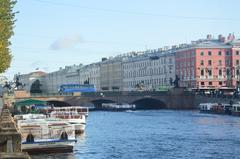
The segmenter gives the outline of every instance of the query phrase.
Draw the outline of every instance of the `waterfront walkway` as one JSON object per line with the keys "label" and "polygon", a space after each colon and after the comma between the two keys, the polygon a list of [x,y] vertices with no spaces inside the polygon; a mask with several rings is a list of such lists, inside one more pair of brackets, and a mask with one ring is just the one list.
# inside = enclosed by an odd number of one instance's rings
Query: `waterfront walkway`
{"label": "waterfront walkway", "polygon": [[21,147],[21,135],[18,130],[15,122],[11,115],[10,111],[6,108],[2,108],[1,112],[0,121],[0,159],[30,159],[30,156],[26,153],[22,152]]}

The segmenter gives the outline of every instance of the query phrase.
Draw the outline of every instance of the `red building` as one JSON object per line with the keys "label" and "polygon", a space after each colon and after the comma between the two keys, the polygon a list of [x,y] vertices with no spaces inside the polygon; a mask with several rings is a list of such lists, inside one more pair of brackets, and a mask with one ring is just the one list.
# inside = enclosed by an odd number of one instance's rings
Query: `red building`
{"label": "red building", "polygon": [[213,39],[211,35],[208,35],[206,39],[199,40],[191,43],[192,44],[187,44],[180,46],[180,48],[176,50],[176,73],[180,79],[180,86],[184,87],[193,88],[211,88],[232,87],[230,88],[236,87],[236,83],[240,80],[240,41],[236,40],[235,39],[234,35],[230,34],[226,40],[223,36],[219,35],[218,39]]}

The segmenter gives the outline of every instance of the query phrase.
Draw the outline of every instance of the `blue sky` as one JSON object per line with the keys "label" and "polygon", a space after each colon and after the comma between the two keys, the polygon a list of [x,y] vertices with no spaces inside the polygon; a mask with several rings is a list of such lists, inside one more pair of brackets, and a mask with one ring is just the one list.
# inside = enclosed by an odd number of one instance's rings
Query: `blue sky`
{"label": "blue sky", "polygon": [[23,74],[31,72],[38,68],[43,71],[50,72],[58,70],[61,67],[74,64],[88,64],[94,62],[100,61],[102,57],[107,57],[132,51],[140,51],[148,49],[153,49],[168,45],[173,45],[183,43],[188,43],[192,40],[203,38],[210,33],[217,37],[218,33],[225,35],[234,32],[236,37],[240,37],[240,15],[239,11],[240,1],[236,0],[203,0],[199,1],[191,0],[120,0],[122,1],[98,0],[18,0],[15,10],[20,12],[16,17],[17,21],[14,30],[15,34],[11,40],[12,44],[11,48],[13,56],[13,60],[11,66],[4,75],[11,79],[15,73],[19,73]]}

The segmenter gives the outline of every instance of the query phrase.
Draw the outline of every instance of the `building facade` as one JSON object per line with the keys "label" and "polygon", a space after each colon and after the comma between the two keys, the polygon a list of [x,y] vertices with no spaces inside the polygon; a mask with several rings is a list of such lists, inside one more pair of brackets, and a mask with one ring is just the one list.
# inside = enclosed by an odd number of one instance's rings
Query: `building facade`
{"label": "building facade", "polygon": [[20,82],[24,85],[24,89],[28,92],[32,91],[31,90],[32,84],[36,81],[38,80],[40,83],[40,88],[43,93],[48,91],[47,90],[48,86],[47,86],[45,78],[47,74],[45,72],[39,71],[34,71],[36,72],[32,72],[28,74],[23,74],[15,75],[14,79],[15,81],[17,76],[19,78],[19,82]]}
{"label": "building facade", "polygon": [[123,89],[122,81],[123,79],[122,62],[122,58],[121,57],[117,58],[119,57],[111,59],[106,59],[106,60],[101,62],[100,71],[100,83],[101,91],[122,91]]}
{"label": "building facade", "polygon": [[100,62],[96,63],[94,63],[87,65],[86,65],[77,70],[79,75],[79,82],[80,84],[84,84],[85,81],[89,82],[89,84],[93,84],[98,92],[99,90],[100,92]]}
{"label": "building facade", "polygon": [[154,50],[146,52],[143,54],[138,56],[130,57],[129,57],[124,60],[122,65],[123,69],[123,90],[126,91],[130,91],[143,90],[147,91],[158,90],[162,87],[170,87],[171,83],[175,78],[175,58],[174,53],[170,50],[160,51],[162,50]]}
{"label": "building facade", "polygon": [[94,63],[83,66],[82,64],[78,65],[67,66],[63,69],[61,68],[57,71],[46,74],[46,73],[39,71],[24,75],[20,75],[20,82],[24,83],[27,90],[30,91],[32,83],[39,78],[43,92],[53,93],[57,93],[60,85],[65,84],[82,84],[87,83],[95,85],[97,91],[135,91],[139,90],[146,91],[160,90],[163,88],[170,88],[175,78],[176,74],[180,80],[178,84],[182,87],[191,88],[219,88],[226,87],[233,88],[240,87],[240,40],[236,40],[232,33],[226,38],[221,35],[220,34],[216,40],[209,34],[206,39],[201,39],[188,44],[181,44],[177,46],[167,47],[140,52],[132,52],[108,58],[103,58],[101,62]]}
{"label": "building facade", "polygon": [[240,59],[239,52],[238,42],[235,42],[235,45],[231,44],[235,41],[234,37],[230,34],[226,41],[220,34],[218,39],[213,39],[209,34],[207,39],[203,39],[192,43],[192,44],[185,45],[180,47],[176,51],[176,73],[180,79],[180,86],[190,88],[214,88],[229,87],[231,88],[236,87],[236,83],[239,72],[236,68],[238,68]]}

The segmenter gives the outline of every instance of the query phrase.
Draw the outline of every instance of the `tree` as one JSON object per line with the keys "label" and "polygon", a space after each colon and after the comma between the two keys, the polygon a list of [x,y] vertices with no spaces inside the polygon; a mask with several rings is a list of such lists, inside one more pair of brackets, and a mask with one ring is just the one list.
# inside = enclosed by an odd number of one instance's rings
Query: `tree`
{"label": "tree", "polygon": [[16,0],[0,0],[0,73],[2,73],[6,71],[6,69],[10,67],[10,65],[12,57],[11,52],[9,47],[11,44],[10,39],[13,34],[13,29],[15,21],[14,17],[15,17],[16,12],[13,12],[13,8],[16,3]]}
{"label": "tree", "polygon": [[41,87],[40,81],[37,79],[37,80],[33,82],[30,89],[30,93],[42,93],[42,91],[40,87]]}

